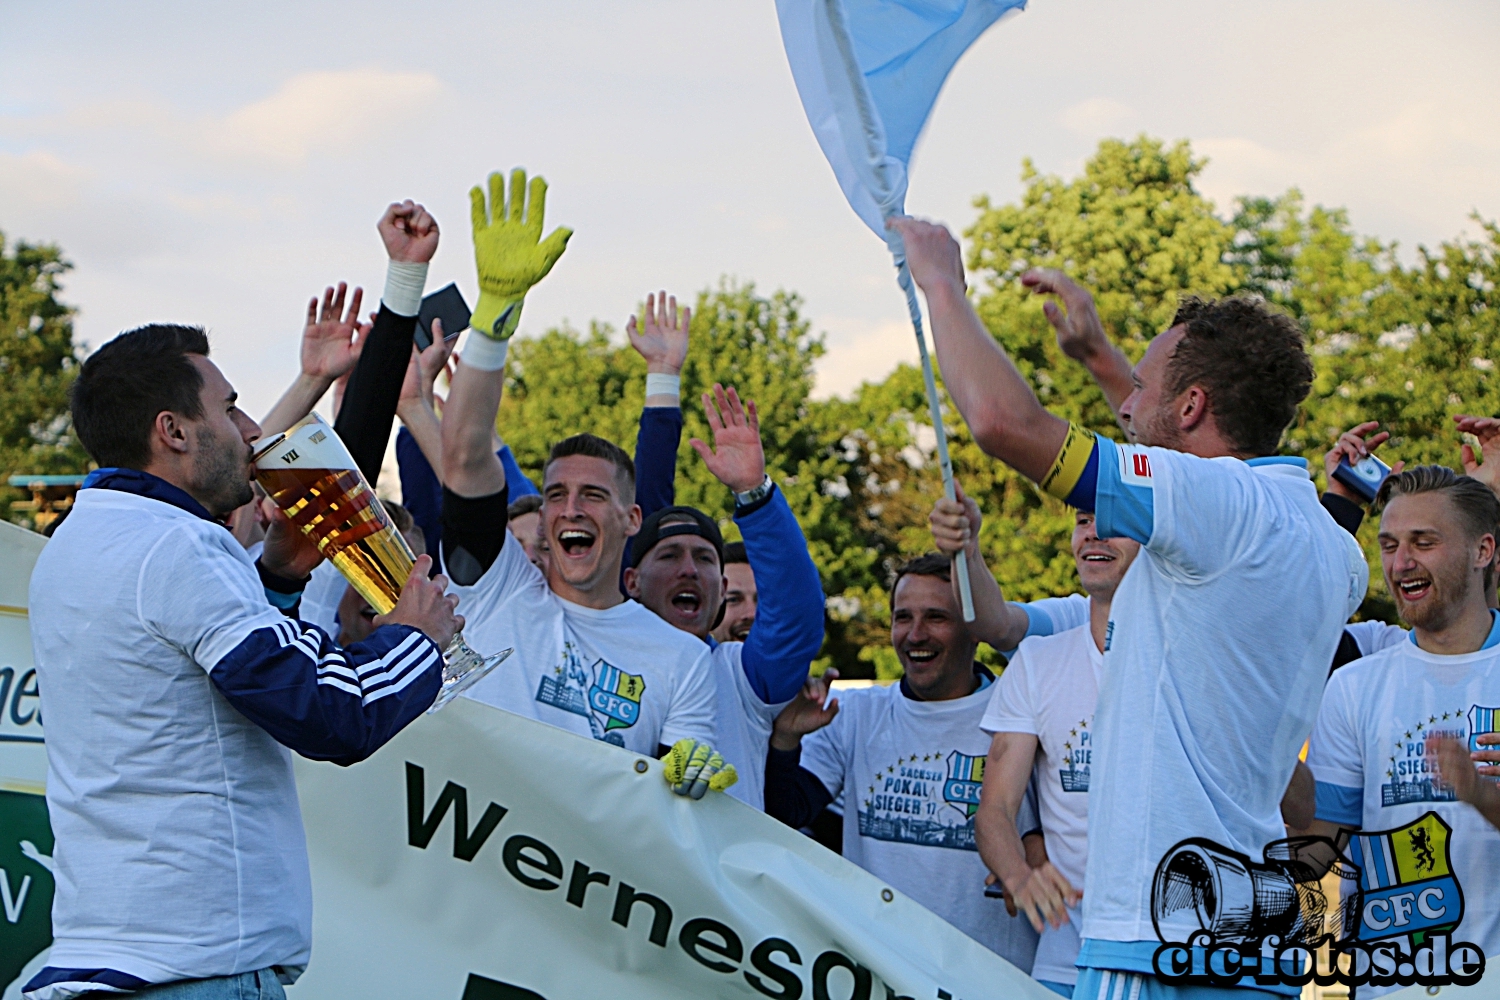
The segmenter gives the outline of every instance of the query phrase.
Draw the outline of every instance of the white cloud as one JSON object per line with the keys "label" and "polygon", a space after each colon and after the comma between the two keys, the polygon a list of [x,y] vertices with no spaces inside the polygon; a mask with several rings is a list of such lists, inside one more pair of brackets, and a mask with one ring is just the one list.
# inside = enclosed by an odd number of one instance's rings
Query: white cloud
{"label": "white cloud", "polygon": [[826,341],[828,349],[816,366],[815,398],[824,399],[834,396],[849,396],[864,382],[881,380],[904,360],[916,365],[918,357],[913,331],[908,320],[874,323],[851,317],[832,317],[818,322],[829,331]]}
{"label": "white cloud", "polygon": [[391,72],[374,69],[308,72],[292,77],[274,95],[244,106],[211,126],[204,143],[216,153],[228,156],[250,156],[287,166],[301,165],[312,153],[349,154],[380,125],[404,121],[421,114],[438,98],[444,87],[434,74],[418,72]]}

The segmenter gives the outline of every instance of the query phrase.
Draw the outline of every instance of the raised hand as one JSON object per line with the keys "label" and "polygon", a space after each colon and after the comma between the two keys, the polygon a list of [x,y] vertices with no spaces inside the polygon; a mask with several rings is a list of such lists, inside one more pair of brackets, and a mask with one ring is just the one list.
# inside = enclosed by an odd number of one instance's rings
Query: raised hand
{"label": "raised hand", "polygon": [[982,523],[982,514],[976,502],[966,496],[959,484],[955,482],[956,499],[939,498],[929,516],[929,523],[935,546],[942,553],[950,558],[975,546]]}
{"label": "raised hand", "polygon": [[439,232],[436,221],[423,206],[408,199],[388,206],[377,226],[390,260],[411,263],[425,263],[431,260],[438,246]]}
{"label": "raised hand", "polygon": [[783,709],[774,722],[770,744],[779,750],[788,751],[796,749],[803,737],[829,724],[839,711],[838,699],[829,697],[832,682],[838,678],[838,670],[830,668],[820,677],[809,677],[795,699]]}
{"label": "raised hand", "polygon": [[[1366,421],[1343,433],[1323,458],[1329,492],[1359,504],[1366,503],[1364,498],[1346,487],[1334,478],[1334,472],[1342,459],[1353,465],[1368,457],[1382,444],[1390,438],[1389,432],[1372,433],[1380,426],[1378,421]],[[1397,462],[1392,468],[1393,473],[1399,472],[1404,466],[1404,462]],[[1500,449],[1496,456],[1500,459]],[[1469,455],[1472,459],[1472,450]]]}
{"label": "raised hand", "polygon": [[361,324],[358,319],[362,298],[362,288],[356,287],[345,309],[347,284],[341,281],[337,287],[326,287],[320,306],[318,297],[310,298],[300,349],[301,374],[326,384],[352,371],[360,355],[370,324]]}
{"label": "raised hand", "polygon": [[398,402],[398,411],[404,406],[416,402],[435,409],[434,384],[438,376],[445,371],[453,352],[454,342],[445,340],[441,320],[434,318],[433,323],[433,341],[426,350],[418,351],[414,346]]}
{"label": "raised hand", "polygon": [[1091,294],[1062,271],[1053,269],[1032,269],[1021,275],[1021,284],[1039,294],[1055,296],[1057,300],[1049,299],[1043,304],[1044,314],[1056,332],[1058,346],[1069,358],[1085,362],[1101,350],[1107,349],[1109,344]]}
{"label": "raised hand", "polygon": [[713,398],[707,392],[702,395],[706,418],[714,438],[714,448],[710,449],[701,439],[693,438],[690,443],[716,478],[736,493],[749,491],[762,484],[765,476],[765,459],[759,431],[758,412],[754,401],[748,401],[743,407],[734,387],[726,389],[717,382],[713,388]]}
{"label": "raised hand", "polygon": [[505,180],[499,172],[490,174],[488,207],[483,190],[478,185],[471,189],[471,211],[480,296],[470,321],[473,328],[497,340],[509,339],[519,322],[520,303],[529,289],[545,277],[563,253],[573,230],[560,227],[542,240],[547,184],[540,176],[531,179],[528,200],[526,171],[518,167],[511,173],[509,206],[505,201]]}
{"label": "raised hand", "polygon": [[1453,417],[1460,433],[1472,434],[1478,440],[1480,451],[1477,455],[1475,449],[1468,443],[1461,444],[1461,460],[1466,474],[1485,483],[1493,491],[1500,495],[1500,419],[1461,415]]}
{"label": "raised hand", "polygon": [[655,295],[648,294],[643,325],[638,329],[636,316],[632,315],[627,321],[626,331],[632,346],[646,361],[648,373],[679,374],[688,352],[689,334],[692,309],[683,305],[680,315],[676,298],[663,291]]}
{"label": "raised hand", "polygon": [[958,243],[944,226],[904,216],[896,216],[887,221],[888,228],[896,230],[904,241],[908,268],[917,284],[930,296],[939,285],[951,284],[960,289],[966,288],[961,249]]}
{"label": "raised hand", "polygon": [[462,630],[465,618],[454,613],[459,597],[445,593],[448,582],[446,577],[440,574],[429,579],[432,562],[430,555],[419,555],[395,606],[389,613],[375,617],[374,622],[377,627],[388,624],[406,624],[421,630],[441,648],[446,648],[456,633]]}

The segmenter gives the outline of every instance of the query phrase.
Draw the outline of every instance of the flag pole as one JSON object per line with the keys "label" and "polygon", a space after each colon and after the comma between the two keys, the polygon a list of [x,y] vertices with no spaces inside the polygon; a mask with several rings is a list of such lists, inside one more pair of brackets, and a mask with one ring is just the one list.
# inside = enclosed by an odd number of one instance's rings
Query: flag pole
{"label": "flag pole", "polygon": [[[898,265],[898,283],[904,292],[918,347],[931,419],[936,439],[936,446],[946,498],[956,500],[955,485],[945,429],[931,361],[914,284],[907,264],[903,259]],[[967,570],[967,553],[961,550],[955,556],[953,564],[958,578],[963,618],[967,622],[972,622],[975,618],[971,586]]]}
{"label": "flag pole", "polygon": [[[901,197],[895,196],[896,187],[890,182],[883,128],[871,103],[846,25],[841,0],[823,0],[823,9],[846,76],[859,120],[862,143],[880,190],[876,199],[887,223],[890,215],[901,212]],[[894,261],[898,269],[898,283],[904,292],[917,341],[946,498],[956,500],[952,469],[931,360],[927,348],[919,306],[904,252],[892,248]],[[971,623],[975,618],[966,554],[961,549],[952,560],[958,578],[963,620]],[[903,245],[895,236],[895,246]],[[885,236],[889,246],[893,237]]]}

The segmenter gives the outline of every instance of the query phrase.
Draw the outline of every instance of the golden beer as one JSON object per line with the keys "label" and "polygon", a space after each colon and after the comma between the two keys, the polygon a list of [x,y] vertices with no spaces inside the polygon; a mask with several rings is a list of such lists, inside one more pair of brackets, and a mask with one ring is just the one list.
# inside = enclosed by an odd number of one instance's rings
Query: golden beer
{"label": "golden beer", "polygon": [[[416,559],[335,431],[314,412],[284,432],[259,445],[254,456],[257,481],[293,524],[309,537],[378,615],[387,614],[395,607]],[[442,690],[430,711],[434,711],[493,669],[512,649],[486,659],[468,647],[458,632],[444,652],[445,666]]]}

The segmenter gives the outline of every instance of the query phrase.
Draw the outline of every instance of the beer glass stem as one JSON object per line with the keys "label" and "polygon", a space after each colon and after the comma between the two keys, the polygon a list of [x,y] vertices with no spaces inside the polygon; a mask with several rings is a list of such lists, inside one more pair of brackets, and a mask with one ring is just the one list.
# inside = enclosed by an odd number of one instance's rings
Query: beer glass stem
{"label": "beer glass stem", "polygon": [[486,658],[470,647],[464,640],[461,632],[456,632],[443,653],[444,663],[441,688],[432,705],[427,709],[426,714],[433,714],[487,675],[513,652],[513,648],[508,648],[493,656]]}

